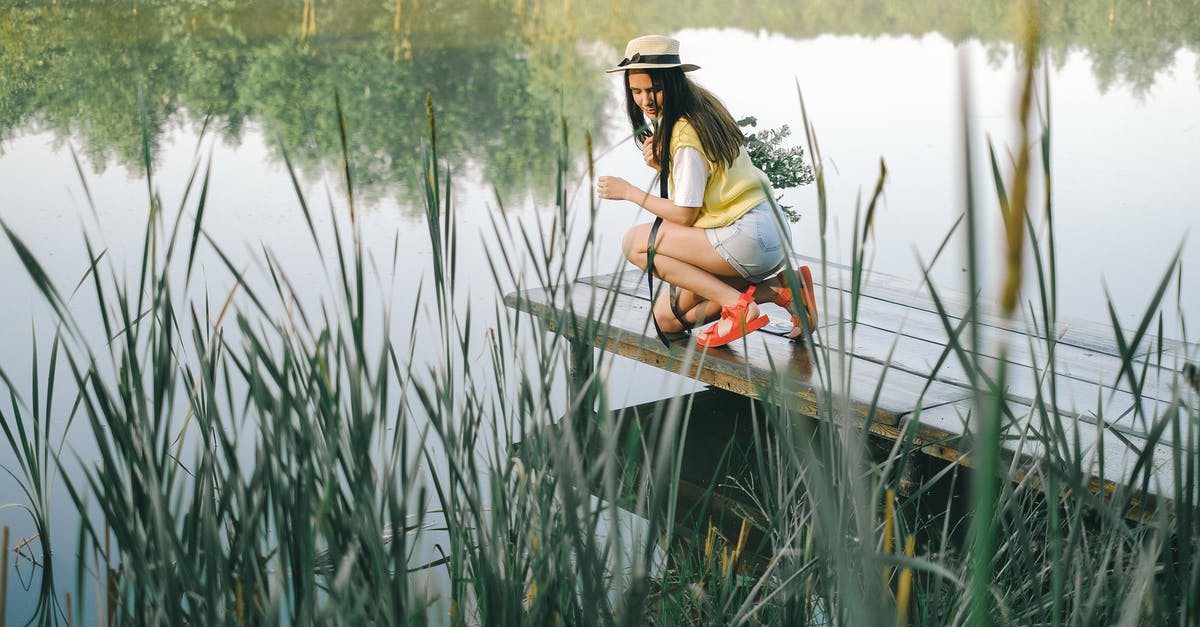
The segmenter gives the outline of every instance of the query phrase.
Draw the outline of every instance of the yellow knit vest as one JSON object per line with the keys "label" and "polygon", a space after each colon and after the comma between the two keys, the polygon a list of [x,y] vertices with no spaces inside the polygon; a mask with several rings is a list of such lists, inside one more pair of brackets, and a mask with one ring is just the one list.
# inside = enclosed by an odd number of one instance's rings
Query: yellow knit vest
{"label": "yellow knit vest", "polygon": [[[760,203],[767,200],[767,194],[771,193],[767,176],[752,164],[744,145],[733,163],[728,169],[709,160],[710,175],[705,189],[704,202],[693,225],[700,228],[715,228],[729,225]],[[679,119],[673,127],[669,153],[674,156],[680,148],[686,146],[694,148],[708,159],[695,130],[686,119]],[[670,196],[674,198],[674,180],[669,180]]]}

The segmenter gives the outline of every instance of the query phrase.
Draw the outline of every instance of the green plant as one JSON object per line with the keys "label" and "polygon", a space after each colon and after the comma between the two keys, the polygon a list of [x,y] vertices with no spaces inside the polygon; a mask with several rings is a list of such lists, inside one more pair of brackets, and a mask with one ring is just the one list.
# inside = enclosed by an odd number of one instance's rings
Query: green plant
{"label": "green plant", "polygon": [[[773,188],[778,191],[812,183],[814,179],[812,167],[806,162],[803,148],[799,145],[785,148],[782,142],[792,134],[788,125],[784,125],[776,129],[766,129],[746,135],[746,149],[753,164],[767,175]],[[791,206],[779,204],[780,208],[791,222],[799,222],[800,214],[794,211]],[[757,118],[750,116],[737,121],[739,126],[753,128],[757,126]]]}

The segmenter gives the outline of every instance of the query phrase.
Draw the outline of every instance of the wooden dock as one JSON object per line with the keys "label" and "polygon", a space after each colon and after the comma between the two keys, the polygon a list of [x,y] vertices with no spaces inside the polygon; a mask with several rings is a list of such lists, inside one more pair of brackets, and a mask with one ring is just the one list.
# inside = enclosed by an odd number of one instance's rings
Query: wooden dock
{"label": "wooden dock", "polygon": [[[848,418],[877,436],[894,440],[912,428],[916,447],[930,456],[969,465],[969,437],[976,394],[971,374],[953,348],[969,303],[965,297],[938,291],[938,297],[910,282],[875,272],[865,277],[855,325],[848,324],[850,271],[796,255],[794,263],[812,266],[822,316],[812,345],[783,338],[789,327],[786,313],[770,304],[762,307],[774,320],[766,332],[756,332],[726,347],[699,352],[690,336],[664,347],[649,325],[650,297],[641,271],[592,277],[555,290],[531,290],[506,296],[506,304],[544,320],[553,330],[573,339],[594,337],[597,348],[664,369],[743,396],[786,403],[804,415],[817,417],[826,386],[850,409]],[[1010,411],[1004,418],[1003,445],[1010,477],[1019,481],[1050,447],[1087,463],[1098,487],[1129,483],[1140,451],[1151,450],[1154,481],[1143,487],[1149,494],[1170,495],[1173,489],[1172,444],[1177,436],[1188,442],[1193,425],[1187,420],[1153,422],[1156,416],[1186,415],[1178,407],[1179,396],[1197,393],[1177,374],[1198,356],[1197,346],[1147,335],[1135,348],[1136,372],[1123,372],[1117,337],[1111,328],[1093,323],[1059,323],[1053,334],[1055,355],[1051,365],[1047,354],[1050,343],[1023,323],[983,310],[978,316],[981,373],[995,373],[1001,345],[1007,346],[1005,395]],[[579,375],[587,375],[594,355],[590,344],[577,346],[574,362]],[[1038,409],[1048,404],[1053,380],[1058,418],[1049,422]],[[956,343],[968,346],[965,336]]]}

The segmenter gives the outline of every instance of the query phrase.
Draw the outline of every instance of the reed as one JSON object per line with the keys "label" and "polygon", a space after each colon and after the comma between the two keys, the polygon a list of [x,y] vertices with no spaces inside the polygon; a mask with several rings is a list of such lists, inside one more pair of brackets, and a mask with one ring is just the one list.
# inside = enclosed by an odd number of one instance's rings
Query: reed
{"label": "reed", "polygon": [[[29,551],[29,562],[41,571],[38,586],[36,613],[45,621],[62,613],[57,597],[53,558],[53,542],[51,522],[51,493],[57,477],[56,452],[51,419],[54,410],[55,384],[60,348],[60,337],[56,332],[51,346],[48,370],[42,374],[36,340],[32,347],[30,394],[28,401],[17,393],[8,374],[0,367],[0,378],[9,390],[8,411],[0,410],[0,426],[18,470],[5,468],[17,480],[27,500],[21,506],[31,517],[34,535],[20,542],[14,552]],[[5,568],[0,577],[0,589],[7,593],[9,529],[6,525],[4,532],[4,556],[0,565]],[[5,231],[12,237],[6,226]]]}
{"label": "reed", "polygon": [[8,577],[8,559],[10,536],[10,530],[9,526],[5,525],[2,531],[2,537],[0,537],[0,566],[0,624],[5,623],[7,607]]}

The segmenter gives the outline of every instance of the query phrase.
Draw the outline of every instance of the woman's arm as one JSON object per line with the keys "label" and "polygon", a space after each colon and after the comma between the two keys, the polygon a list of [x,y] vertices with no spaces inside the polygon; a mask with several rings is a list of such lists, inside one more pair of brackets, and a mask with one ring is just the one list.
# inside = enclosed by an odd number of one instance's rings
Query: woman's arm
{"label": "woman's arm", "polygon": [[625,200],[633,202],[666,220],[690,227],[698,217],[703,204],[705,190],[709,175],[708,164],[699,151],[690,147],[681,147],[674,155],[674,166],[672,174],[675,185],[672,200],[664,199],[633,186],[623,179],[615,177],[600,177],[598,188],[602,198]]}
{"label": "woman's arm", "polygon": [[688,226],[694,223],[698,216],[700,207],[685,207],[676,205],[674,201],[649,193],[634,186],[621,177],[600,176],[597,182],[597,189],[601,198],[615,200],[623,200],[633,202],[665,220]]}

